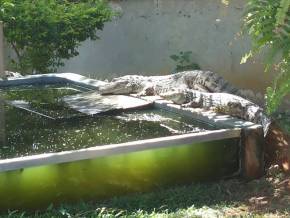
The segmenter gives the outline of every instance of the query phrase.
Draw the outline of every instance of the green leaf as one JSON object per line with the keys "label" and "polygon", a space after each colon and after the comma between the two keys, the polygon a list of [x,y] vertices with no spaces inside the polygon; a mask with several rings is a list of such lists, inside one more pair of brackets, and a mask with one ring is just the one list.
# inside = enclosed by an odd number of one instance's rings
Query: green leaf
{"label": "green leaf", "polygon": [[175,61],[178,61],[179,60],[179,56],[175,55],[171,55],[170,58]]}
{"label": "green leaf", "polygon": [[250,51],[250,52],[244,55],[241,60],[240,64],[242,64],[246,63],[249,58],[253,56],[252,51]]}
{"label": "green leaf", "polygon": [[290,0],[247,0],[246,8],[244,16],[244,32],[247,32],[250,36],[252,40],[252,49],[249,53],[245,54],[241,60],[241,63],[245,63],[248,59],[258,53],[266,54],[265,61],[265,70],[268,70],[274,66],[278,69],[276,77],[272,87],[268,87],[266,91],[267,111],[270,114],[276,111],[283,100],[290,92],[290,50],[290,21],[289,17],[290,13]]}

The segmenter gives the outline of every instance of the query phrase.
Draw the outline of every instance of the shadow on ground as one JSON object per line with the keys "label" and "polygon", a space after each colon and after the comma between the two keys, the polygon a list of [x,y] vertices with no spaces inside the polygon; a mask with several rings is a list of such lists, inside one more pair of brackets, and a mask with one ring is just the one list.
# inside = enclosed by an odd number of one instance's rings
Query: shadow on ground
{"label": "shadow on ground", "polygon": [[102,204],[103,207],[112,208],[131,213],[140,209],[150,213],[154,211],[162,213],[165,209],[169,212],[177,212],[178,210],[185,209],[192,207],[197,208],[207,207],[215,209],[226,210],[223,212],[235,215],[247,212],[253,214],[277,213],[279,214],[290,213],[290,177],[284,174],[280,173],[278,167],[272,167],[270,173],[275,174],[274,176],[270,175],[262,179],[249,182],[245,182],[237,180],[222,181],[217,183],[197,184],[193,184],[189,186],[179,187],[171,189],[159,191],[152,193],[140,195],[134,195],[126,197],[112,199]]}

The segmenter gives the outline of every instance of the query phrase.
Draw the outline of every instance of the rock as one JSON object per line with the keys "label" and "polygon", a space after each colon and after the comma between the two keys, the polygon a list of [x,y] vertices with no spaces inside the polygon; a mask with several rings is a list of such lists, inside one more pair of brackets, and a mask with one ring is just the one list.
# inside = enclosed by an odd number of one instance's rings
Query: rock
{"label": "rock", "polygon": [[18,78],[23,76],[19,73],[17,72],[8,71],[5,71],[6,78]]}

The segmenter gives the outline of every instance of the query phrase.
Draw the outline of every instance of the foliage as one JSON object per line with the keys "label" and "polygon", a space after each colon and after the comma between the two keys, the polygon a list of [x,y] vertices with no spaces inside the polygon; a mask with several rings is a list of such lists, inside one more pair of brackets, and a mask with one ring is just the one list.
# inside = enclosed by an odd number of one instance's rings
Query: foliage
{"label": "foliage", "polygon": [[287,113],[280,113],[275,116],[277,117],[275,117],[279,126],[280,127],[281,127],[283,131],[289,135],[290,135],[290,114],[286,112]]}
{"label": "foliage", "polygon": [[16,58],[12,59],[12,65],[22,73],[29,73],[33,72],[40,73],[56,72],[57,67],[64,65],[63,60],[71,58],[79,54],[77,50],[79,44],[87,39],[95,40],[98,39],[97,30],[102,30],[105,22],[109,21],[113,15],[106,2],[102,0],[36,0],[0,0],[0,18],[4,23],[4,32],[6,40],[11,46],[15,52]]}
{"label": "foliage", "polygon": [[253,45],[252,49],[242,60],[243,63],[250,57],[257,53],[266,51],[266,71],[274,65],[278,73],[272,87],[267,88],[267,109],[269,114],[270,114],[276,111],[284,98],[286,96],[290,93],[290,15],[290,0],[247,0],[247,4],[244,21],[245,30],[248,32],[252,39]]}
{"label": "foliage", "polygon": [[196,70],[200,69],[199,65],[193,62],[192,59],[192,52],[190,51],[186,51],[184,52],[182,51],[178,53],[180,54],[175,55],[171,55],[170,58],[177,63],[176,64],[175,70],[176,72],[180,72],[188,70]]}
{"label": "foliage", "polygon": [[279,68],[280,72],[276,78],[274,82],[274,87],[268,87],[266,91],[267,97],[267,105],[268,113],[271,114],[275,112],[275,111],[279,106],[283,100],[290,92],[290,60],[283,60],[285,61],[281,62]]}

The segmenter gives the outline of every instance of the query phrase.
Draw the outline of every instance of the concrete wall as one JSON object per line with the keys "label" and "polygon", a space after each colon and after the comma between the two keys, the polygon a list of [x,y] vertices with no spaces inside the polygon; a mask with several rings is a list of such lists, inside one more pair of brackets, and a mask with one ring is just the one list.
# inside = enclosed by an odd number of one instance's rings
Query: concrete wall
{"label": "concrete wall", "polygon": [[72,72],[99,78],[110,78],[126,74],[163,75],[173,71],[175,63],[168,57],[181,51],[193,51],[193,62],[198,63],[202,69],[215,71],[219,73],[239,87],[250,88],[262,92],[271,80],[270,75],[263,73],[263,66],[258,61],[240,65],[241,58],[250,48],[249,39],[238,36],[241,29],[241,18],[245,0],[217,0],[213,1],[207,0],[124,0],[122,1],[111,1],[112,6],[122,12],[122,16],[105,26],[104,31],[99,33],[101,40],[95,41],[87,41],[80,46],[80,55],[66,62],[65,67],[61,68],[59,72]]}

